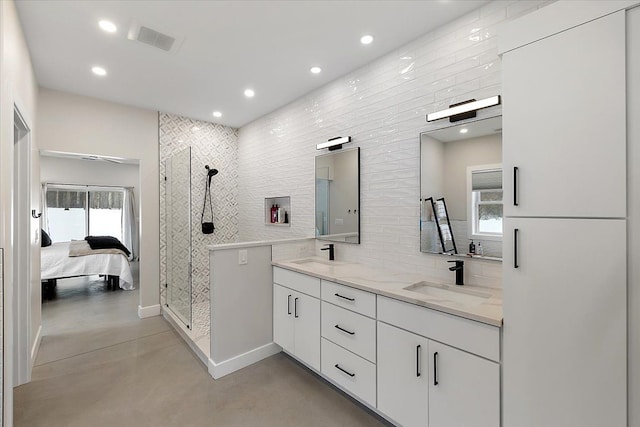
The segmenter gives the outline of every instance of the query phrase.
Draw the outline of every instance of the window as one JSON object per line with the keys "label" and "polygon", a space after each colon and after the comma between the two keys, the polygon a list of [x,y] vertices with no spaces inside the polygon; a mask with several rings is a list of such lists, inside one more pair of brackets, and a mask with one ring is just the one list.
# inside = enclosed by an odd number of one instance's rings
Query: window
{"label": "window", "polygon": [[61,242],[73,240],[81,240],[88,235],[108,235],[122,240],[123,220],[123,207],[124,191],[120,189],[114,189],[86,186],[58,185],[46,185],[46,218],[48,226],[49,234],[53,242]]}
{"label": "window", "polygon": [[503,232],[503,201],[502,178],[502,169],[497,165],[487,165],[483,166],[474,166],[468,168],[469,208],[469,233],[472,238],[479,238],[493,240],[500,240]]}

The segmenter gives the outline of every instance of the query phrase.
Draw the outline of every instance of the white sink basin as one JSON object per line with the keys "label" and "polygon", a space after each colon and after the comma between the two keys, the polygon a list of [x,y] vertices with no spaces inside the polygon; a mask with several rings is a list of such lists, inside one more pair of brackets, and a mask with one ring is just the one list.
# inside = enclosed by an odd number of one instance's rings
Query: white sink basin
{"label": "white sink basin", "polygon": [[462,286],[447,285],[422,281],[403,288],[405,290],[418,293],[429,296],[463,304],[475,306],[486,302],[491,296],[491,294],[474,290],[466,289]]}
{"label": "white sink basin", "polygon": [[309,259],[305,258],[300,260],[292,261],[293,264],[303,265],[310,266],[330,266],[335,265],[335,261],[328,261],[317,259]]}

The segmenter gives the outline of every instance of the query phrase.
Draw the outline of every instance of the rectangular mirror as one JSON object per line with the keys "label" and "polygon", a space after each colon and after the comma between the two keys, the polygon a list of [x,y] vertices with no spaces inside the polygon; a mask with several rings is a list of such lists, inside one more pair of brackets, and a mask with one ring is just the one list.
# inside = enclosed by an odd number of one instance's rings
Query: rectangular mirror
{"label": "rectangular mirror", "polygon": [[[421,173],[421,195],[420,244],[422,252],[455,255],[481,256],[488,259],[501,260],[502,256],[502,144],[501,116],[497,116],[422,133],[420,137]],[[475,254],[471,252],[470,244],[473,240]]]}
{"label": "rectangular mirror", "polygon": [[315,196],[316,238],[324,240],[360,244],[360,166],[359,147],[351,149],[336,151],[315,157]]}

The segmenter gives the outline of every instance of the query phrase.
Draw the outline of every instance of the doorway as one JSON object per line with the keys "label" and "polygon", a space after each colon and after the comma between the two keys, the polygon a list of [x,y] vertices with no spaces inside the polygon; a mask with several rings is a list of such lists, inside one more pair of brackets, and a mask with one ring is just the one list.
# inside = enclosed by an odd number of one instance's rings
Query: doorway
{"label": "doorway", "polygon": [[14,251],[13,262],[13,291],[14,295],[13,316],[14,325],[13,346],[13,385],[17,386],[29,382],[31,375],[31,304],[30,300],[31,292],[30,268],[31,264],[30,254],[31,246],[30,230],[31,226],[31,149],[30,130],[18,108],[14,105],[14,149],[13,178],[14,182],[13,203],[13,234],[12,238]]}

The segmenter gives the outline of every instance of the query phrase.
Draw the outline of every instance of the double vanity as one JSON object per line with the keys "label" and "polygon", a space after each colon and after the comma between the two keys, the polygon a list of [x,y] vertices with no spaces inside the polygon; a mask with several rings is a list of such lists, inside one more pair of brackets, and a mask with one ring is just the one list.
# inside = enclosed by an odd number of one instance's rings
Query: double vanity
{"label": "double vanity", "polygon": [[414,274],[398,274],[376,271],[363,265],[309,257],[304,259],[273,261],[273,340],[286,352],[341,389],[384,417],[402,426],[500,426],[500,381],[502,306],[501,290],[467,285],[459,286],[428,281]]}

